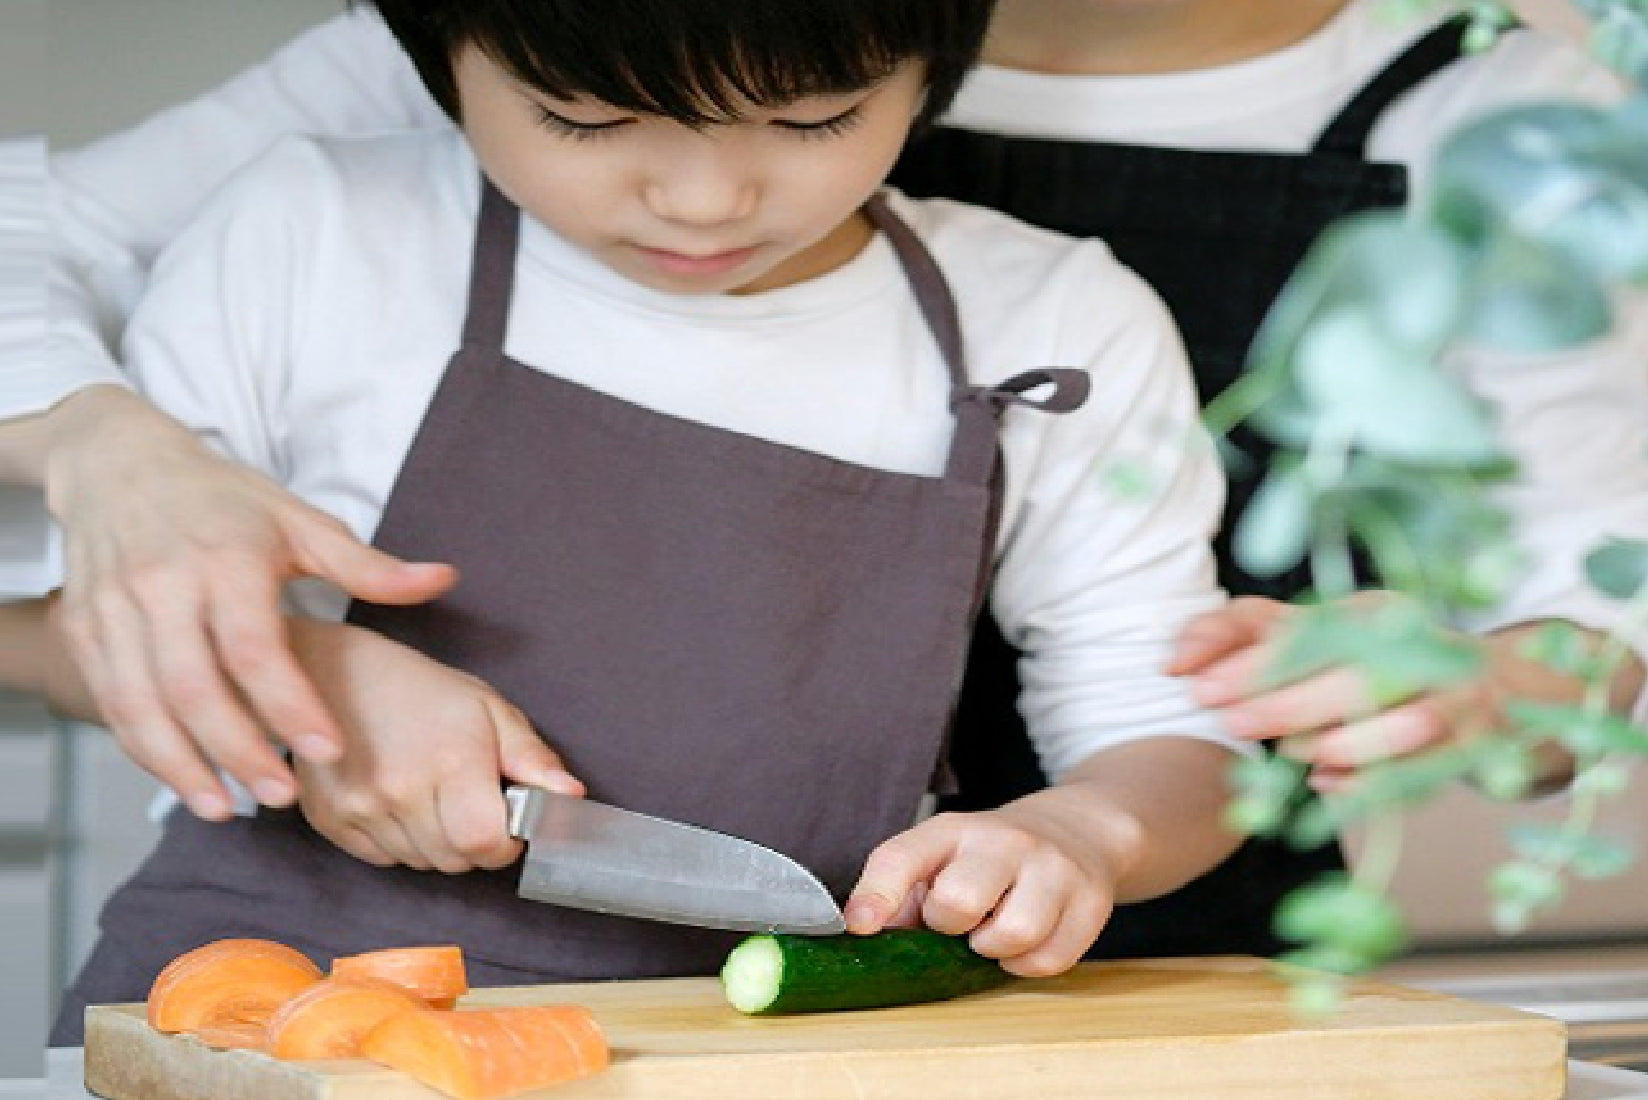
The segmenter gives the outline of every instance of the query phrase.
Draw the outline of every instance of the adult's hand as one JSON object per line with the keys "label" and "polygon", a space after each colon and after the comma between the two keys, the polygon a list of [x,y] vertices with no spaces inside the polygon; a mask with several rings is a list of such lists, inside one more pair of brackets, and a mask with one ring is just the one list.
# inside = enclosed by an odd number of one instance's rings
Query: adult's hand
{"label": "adult's hand", "polygon": [[299,654],[343,725],[344,749],[338,760],[329,763],[297,762],[300,808],[315,829],[350,854],[378,866],[400,865],[449,873],[505,866],[520,855],[520,843],[509,836],[502,781],[524,783],[580,797],[585,791],[521,713],[484,682],[368,630],[353,625],[296,619],[290,624]]}
{"label": "adult's hand", "polygon": [[223,819],[232,806],[217,769],[235,778],[266,806],[290,805],[296,794],[294,776],[270,740],[284,744],[301,760],[335,760],[342,744],[340,727],[291,653],[279,602],[283,584],[297,577],[325,578],[359,600],[407,605],[435,598],[456,580],[448,565],[408,564],[362,544],[337,520],[297,500],[267,477],[214,454],[182,427],[125,389],[99,385],[68,399],[47,415],[41,478],[50,510],[64,528],[65,581],[55,613],[70,652],[104,719],[128,756],[174,790],[201,818]]}
{"label": "adult's hand", "polygon": [[[1512,698],[1576,702],[1584,686],[1521,654],[1524,641],[1540,624],[1517,625],[1470,641],[1482,649],[1482,673],[1467,681],[1376,706],[1358,670],[1340,665],[1280,686],[1267,686],[1266,671],[1297,608],[1261,597],[1243,597],[1191,621],[1180,635],[1168,667],[1169,673],[1191,677],[1194,697],[1204,706],[1218,709],[1229,733],[1251,740],[1280,739],[1280,752],[1312,765],[1311,786],[1325,792],[1346,789],[1361,768],[1382,761],[1410,757],[1503,729],[1505,703]],[[1573,758],[1554,744],[1541,747],[1536,760],[1536,787],[1565,782],[1572,772]],[[1641,683],[1641,668],[1632,659],[1614,686],[1619,706],[1627,705]],[[1348,605],[1370,609],[1399,596],[1385,592],[1365,592],[1347,598]]]}

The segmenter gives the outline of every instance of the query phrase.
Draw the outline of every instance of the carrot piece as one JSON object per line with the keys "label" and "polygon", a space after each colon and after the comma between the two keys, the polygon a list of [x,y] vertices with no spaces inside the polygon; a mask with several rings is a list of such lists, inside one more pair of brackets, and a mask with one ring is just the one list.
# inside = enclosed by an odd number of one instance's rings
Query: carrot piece
{"label": "carrot piece", "polygon": [[454,945],[433,945],[384,949],[338,958],[332,963],[331,974],[336,977],[370,977],[390,981],[407,988],[434,1007],[449,1008],[469,989],[461,947]]}
{"label": "carrot piece", "polygon": [[267,1023],[268,1051],[281,1059],[329,1059],[358,1057],[363,1036],[389,1016],[405,1011],[427,1011],[426,1003],[405,987],[381,979],[333,977],[316,982],[281,1005]]}
{"label": "carrot piece", "polygon": [[240,1049],[249,1050],[267,1050],[268,1040],[266,1028],[260,1024],[242,1023],[231,1023],[218,1026],[208,1026],[194,1030],[188,1033],[205,1045],[218,1050]]}
{"label": "carrot piece", "polygon": [[600,1028],[587,1009],[572,1004],[438,1012],[405,1013],[391,1017],[367,1034],[361,1046],[364,1056],[405,1073],[424,1084],[462,1100],[494,1100],[596,1074],[608,1066],[611,1054]]}
{"label": "carrot piece", "polygon": [[321,971],[304,954],[269,940],[233,939],[216,941],[172,959],[156,978],[147,999],[147,1019],[156,1030],[170,1033],[247,1025],[262,1025],[281,1003],[321,978]]}

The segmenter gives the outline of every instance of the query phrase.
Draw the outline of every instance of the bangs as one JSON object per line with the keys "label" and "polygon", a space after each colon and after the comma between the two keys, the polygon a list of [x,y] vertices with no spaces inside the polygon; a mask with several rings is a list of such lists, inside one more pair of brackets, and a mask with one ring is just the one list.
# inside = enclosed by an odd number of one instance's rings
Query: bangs
{"label": "bangs", "polygon": [[457,117],[458,103],[451,68],[455,53],[472,44],[524,85],[563,100],[589,96],[624,111],[662,116],[694,127],[729,120],[750,106],[776,108],[804,97],[848,93],[872,86],[909,59],[926,62],[934,107],[946,103],[980,46],[991,0],[378,0],[376,5],[442,107]]}
{"label": "bangs", "polygon": [[[588,96],[624,111],[661,116],[692,126],[728,121],[752,105],[772,109],[809,96],[850,93],[879,82],[915,51],[885,26],[858,26],[826,1],[782,13],[755,0],[732,0],[728,3],[679,0],[660,9],[647,4],[648,18],[628,18],[607,9],[591,17],[586,9],[603,5],[549,3],[483,20],[472,41],[521,82],[562,100]],[[558,8],[574,8],[578,19],[547,13]],[[860,10],[858,24],[886,24],[886,18],[865,18]]]}

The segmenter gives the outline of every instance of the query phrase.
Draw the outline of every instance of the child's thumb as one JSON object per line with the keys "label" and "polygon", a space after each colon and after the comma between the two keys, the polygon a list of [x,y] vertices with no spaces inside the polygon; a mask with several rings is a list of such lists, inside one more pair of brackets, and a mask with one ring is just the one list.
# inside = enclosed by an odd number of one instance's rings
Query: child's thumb
{"label": "child's thumb", "polygon": [[544,742],[537,732],[520,712],[506,703],[500,703],[494,710],[496,716],[501,773],[508,782],[538,787],[557,793],[580,797],[586,793],[584,785],[567,771],[559,756]]}

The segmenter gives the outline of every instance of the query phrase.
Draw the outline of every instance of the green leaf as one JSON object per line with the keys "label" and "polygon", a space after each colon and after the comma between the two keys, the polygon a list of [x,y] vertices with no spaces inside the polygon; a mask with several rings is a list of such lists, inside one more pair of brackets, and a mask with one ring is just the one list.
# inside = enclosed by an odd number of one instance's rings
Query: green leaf
{"label": "green leaf", "polygon": [[1349,307],[1323,315],[1299,337],[1296,364],[1301,392],[1331,431],[1344,433],[1351,442],[1371,453],[1398,461],[1447,466],[1469,466],[1501,458],[1496,431],[1485,406],[1462,385],[1417,351],[1392,343],[1367,311]]}
{"label": "green leaf", "polygon": [[1622,765],[1611,763],[1596,763],[1581,769],[1570,785],[1571,791],[1576,795],[1589,793],[1601,798],[1614,797],[1625,792],[1629,787],[1629,772]]}
{"label": "green leaf", "polygon": [[1534,824],[1519,824],[1511,827],[1506,834],[1512,851],[1526,860],[1553,868],[1567,866],[1579,877],[1598,879],[1618,875],[1631,866],[1633,859],[1631,851],[1618,842],[1606,838],[1572,831],[1568,829]]}
{"label": "green leaf", "polygon": [[1573,624],[1563,621],[1552,621],[1544,624],[1518,646],[1518,654],[1528,659],[1539,662],[1559,673],[1587,679],[1597,673],[1597,662],[1585,635]]}
{"label": "green leaf", "polygon": [[1585,560],[1585,572],[1590,583],[1601,592],[1616,599],[1627,600],[1639,591],[1648,577],[1648,544],[1637,540],[1611,538],[1588,554]]}
{"label": "green leaf", "polygon": [[1283,900],[1276,913],[1274,927],[1282,938],[1320,948],[1336,949],[1359,960],[1384,958],[1394,953],[1405,941],[1405,929],[1400,913],[1390,900],[1345,877],[1337,876],[1324,879],[1293,891]]}
{"label": "green leaf", "polygon": [[1521,727],[1549,735],[1583,758],[1600,757],[1611,753],[1648,754],[1648,733],[1624,718],[1608,713],[1594,714],[1577,705],[1538,703],[1526,700],[1509,700],[1504,707],[1505,716]]}
{"label": "green leaf", "polygon": [[1496,235],[1484,252],[1475,276],[1471,301],[1460,329],[1460,339],[1511,352],[1541,353],[1579,346],[1604,337],[1613,326],[1612,302],[1598,277],[1567,253],[1506,233]]}
{"label": "green leaf", "polygon": [[1310,535],[1311,493],[1307,482],[1296,464],[1274,466],[1240,518],[1234,542],[1235,557],[1244,568],[1257,576],[1275,576],[1294,566],[1304,555]]}
{"label": "green leaf", "polygon": [[1537,769],[1529,749],[1509,739],[1494,739],[1484,744],[1473,770],[1473,774],[1479,786],[1488,797],[1505,802],[1515,801],[1525,796],[1532,787],[1537,777]]}
{"label": "green leaf", "polygon": [[1489,883],[1491,891],[1496,900],[1532,909],[1553,906],[1564,897],[1565,887],[1559,873],[1548,867],[1524,861],[1513,861],[1500,865],[1491,873]]}

